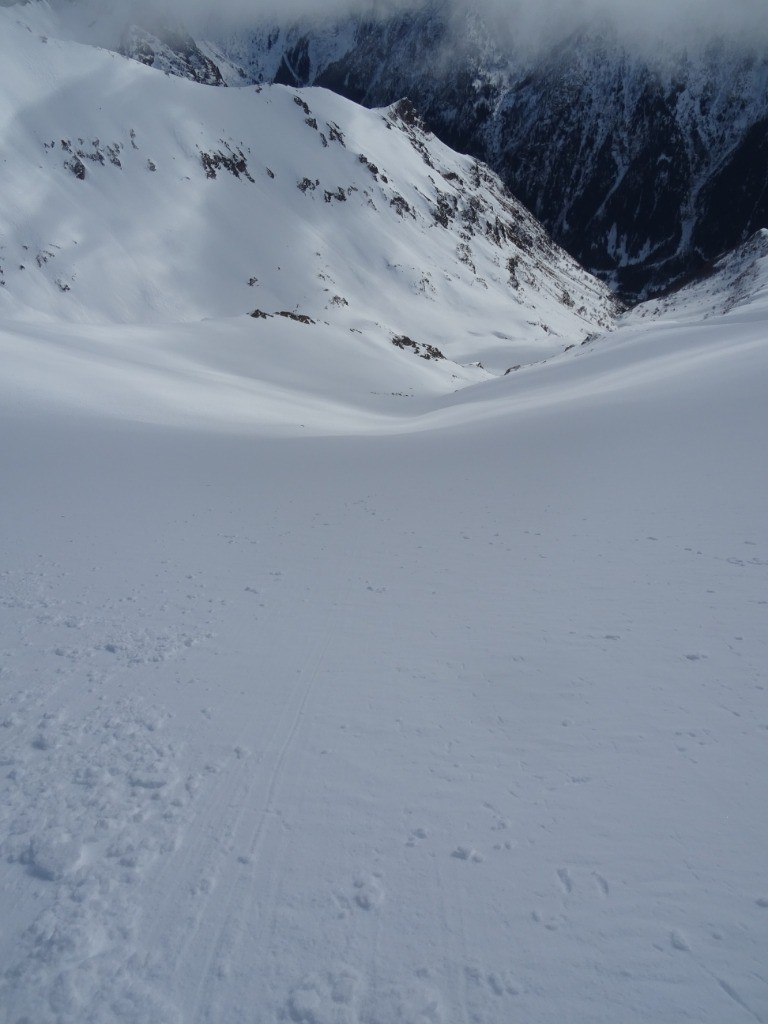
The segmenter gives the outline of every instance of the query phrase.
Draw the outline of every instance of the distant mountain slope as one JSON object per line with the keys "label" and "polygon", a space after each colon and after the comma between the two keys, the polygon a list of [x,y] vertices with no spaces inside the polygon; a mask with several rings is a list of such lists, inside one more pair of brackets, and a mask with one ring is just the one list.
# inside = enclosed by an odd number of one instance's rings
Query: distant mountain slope
{"label": "distant mountain slope", "polygon": [[0,155],[5,171],[0,207],[0,316],[98,322],[148,323],[278,313],[336,325],[350,337],[371,336],[401,358],[441,353],[461,363],[482,360],[497,373],[526,358],[540,358],[611,324],[617,306],[609,291],[551,242],[542,228],[484,165],[454,153],[424,130],[407,102],[383,111],[367,111],[323,89],[302,93],[281,86],[218,90],[153,72],[104,50],[33,33],[17,8],[0,11],[5,58],[0,67]]}
{"label": "distant mountain slope", "polygon": [[143,26],[131,24],[122,31],[118,47],[120,53],[147,65],[172,74],[209,85],[223,85],[224,81],[218,66],[203,53],[183,26],[162,22],[152,25],[152,32]]}
{"label": "distant mountain slope", "polygon": [[75,37],[100,42],[163,70],[209,84],[272,82],[294,86],[321,85],[370,107],[385,106],[407,95],[442,141],[489,164],[573,256],[631,300],[659,292],[696,271],[768,223],[768,56],[723,42],[655,53],[629,49],[614,37],[584,32],[535,55],[498,36],[474,9],[456,18],[455,5],[437,0],[383,19],[345,18],[291,26],[262,23],[255,14],[253,28],[233,30],[212,18],[192,37],[180,24],[159,18],[154,9],[105,7],[91,0],[54,0],[54,7]]}
{"label": "distant mountain slope", "polygon": [[634,321],[648,317],[698,321],[730,314],[737,316],[749,309],[750,316],[768,313],[768,230],[762,229],[754,234],[750,239],[723,256],[703,273],[679,289],[638,306],[629,314],[628,319]]}
{"label": "distant mountain slope", "polygon": [[768,57],[745,53],[723,43],[687,53],[662,54],[653,58],[627,50],[618,41],[582,35],[538,56],[515,55],[499,44],[475,14],[458,34],[443,16],[444,7],[436,4],[420,12],[397,16],[385,23],[355,22],[338,28],[270,30],[231,36],[219,45],[220,53],[252,77],[298,85],[322,84],[369,106],[408,94],[436,132],[451,145],[487,161],[569,252],[621,291],[631,296],[662,289],[768,224]]}

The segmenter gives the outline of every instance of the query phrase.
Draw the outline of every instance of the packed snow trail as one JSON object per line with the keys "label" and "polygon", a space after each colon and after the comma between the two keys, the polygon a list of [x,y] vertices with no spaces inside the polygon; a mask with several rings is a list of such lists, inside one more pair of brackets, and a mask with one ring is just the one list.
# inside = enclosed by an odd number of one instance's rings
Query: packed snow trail
{"label": "packed snow trail", "polygon": [[[732,359],[702,359],[695,328],[644,327],[485,387],[494,413],[486,417],[480,392],[441,410],[438,430],[402,420],[390,436],[279,437],[282,428],[188,429],[39,405],[24,412],[7,382],[0,464],[3,486],[1,666],[2,730],[0,1020],[16,1023],[288,1021],[315,1024],[422,1022],[702,1021],[768,1021],[765,955],[768,933],[766,623],[768,568],[766,481],[755,446],[765,432],[765,346],[735,344]],[[688,378],[659,352],[631,386],[625,373],[595,388],[575,387],[587,363],[636,358],[662,336],[692,353]]]}

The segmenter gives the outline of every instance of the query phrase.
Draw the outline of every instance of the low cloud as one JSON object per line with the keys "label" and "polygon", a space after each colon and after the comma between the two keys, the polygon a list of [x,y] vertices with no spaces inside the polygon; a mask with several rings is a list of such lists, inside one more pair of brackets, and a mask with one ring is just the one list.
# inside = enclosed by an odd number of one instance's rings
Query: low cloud
{"label": "low cloud", "polygon": [[99,16],[124,17],[145,23],[161,14],[179,19],[196,33],[213,24],[230,24],[246,27],[289,24],[298,21],[325,23],[351,16],[362,18],[387,18],[393,14],[433,9],[443,18],[452,19],[457,28],[457,40],[466,34],[466,15],[477,14],[486,23],[493,38],[510,47],[540,48],[555,45],[579,31],[607,33],[626,46],[694,46],[718,37],[762,47],[768,43],[768,0],[111,0],[57,0],[62,7],[92,6]]}
{"label": "low cloud", "polygon": [[722,38],[738,41],[766,40],[768,36],[768,11],[765,0],[539,0],[533,3],[526,0],[481,0],[477,7],[497,30],[530,45],[545,45],[555,43],[581,30],[612,34],[627,46],[655,44],[683,45]]}
{"label": "low cloud", "polygon": [[[365,18],[387,17],[396,12],[422,11],[431,7],[444,16],[464,21],[467,14],[476,13],[487,23],[496,37],[516,45],[537,48],[555,44],[578,31],[607,32],[627,46],[666,44],[680,46],[720,38],[756,44],[768,42],[768,0],[216,0],[213,11],[243,23],[271,21],[282,23],[305,19],[322,22],[349,15]],[[198,19],[212,11],[210,0],[167,0],[180,15]]]}
{"label": "low cloud", "polygon": [[[214,18],[220,18],[247,25],[260,24],[267,22],[282,24],[301,20],[327,22],[352,15],[365,18],[385,18],[402,11],[420,9],[429,5],[430,0],[313,0],[227,0],[159,0],[151,5],[153,10],[177,16],[193,23]],[[147,0],[125,0],[128,5]],[[453,0],[439,6],[453,6]]]}

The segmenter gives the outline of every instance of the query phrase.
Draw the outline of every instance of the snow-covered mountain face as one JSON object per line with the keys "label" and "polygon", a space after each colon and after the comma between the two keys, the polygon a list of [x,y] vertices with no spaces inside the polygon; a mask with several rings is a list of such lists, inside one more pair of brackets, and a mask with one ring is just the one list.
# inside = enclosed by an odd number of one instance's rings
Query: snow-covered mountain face
{"label": "snow-covered mountain face", "polygon": [[[201,51],[180,18],[144,0],[107,0],[101,3],[91,0],[33,0],[23,4],[24,11],[17,10],[26,22],[40,31],[60,37],[113,50],[161,71],[210,85],[223,85],[223,79],[215,63]],[[15,6],[13,0],[5,6]]]}
{"label": "snow-covered mountain face", "polygon": [[209,85],[223,85],[223,78],[216,64],[201,51],[193,39],[183,27],[166,24],[154,25],[152,31],[135,24],[130,24],[121,34],[118,49],[119,53],[160,70]]}
{"label": "snow-covered mountain face", "polygon": [[253,316],[247,328],[257,337],[265,321],[278,315],[302,324],[301,331],[333,330],[360,359],[360,349],[433,369],[446,387],[484,376],[484,370],[457,366],[482,361],[488,371],[502,372],[513,365],[557,351],[612,323],[617,305],[608,290],[559,249],[493,173],[470,157],[458,156],[424,130],[408,102],[371,112],[322,89],[301,92],[283,86],[211,89],[139,66],[110,52],[34,32],[25,7],[0,11],[10,59],[0,68],[4,184],[0,218],[0,317],[78,322],[164,323]]}
{"label": "snow-covered mountain face", "polygon": [[661,297],[636,306],[625,318],[630,322],[637,322],[648,317],[698,323],[716,317],[742,317],[748,307],[750,317],[768,313],[768,230],[762,229],[741,245],[726,254],[692,282]]}
{"label": "snow-covered mountain face", "polygon": [[[380,21],[352,19],[332,24],[228,31],[210,23],[200,48],[228,81],[275,81],[295,86],[322,85],[369,106],[386,105],[407,94],[432,129],[451,146],[487,162],[571,254],[621,292],[633,298],[661,290],[697,270],[768,223],[768,59],[726,41],[656,54],[630,49],[612,37],[583,34],[535,55],[500,41],[475,11],[457,27],[450,4],[436,3]],[[179,65],[174,70],[199,78],[197,62],[189,61],[186,73]]]}

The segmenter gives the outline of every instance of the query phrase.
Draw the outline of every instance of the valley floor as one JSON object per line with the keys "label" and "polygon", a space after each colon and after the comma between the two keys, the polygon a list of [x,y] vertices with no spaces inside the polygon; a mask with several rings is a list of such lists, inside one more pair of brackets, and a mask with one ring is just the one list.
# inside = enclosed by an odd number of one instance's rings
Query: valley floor
{"label": "valley floor", "polygon": [[82,353],[57,368],[53,400],[33,359],[22,372],[21,348],[3,335],[0,555],[0,1020],[6,1022],[393,1024],[768,1022],[768,693],[768,535],[764,320],[745,320],[630,328],[546,363],[442,398],[398,399],[330,419],[319,399],[299,427],[295,414],[225,418],[231,392],[212,378],[219,414],[183,415],[158,384],[136,417],[81,386]]}

